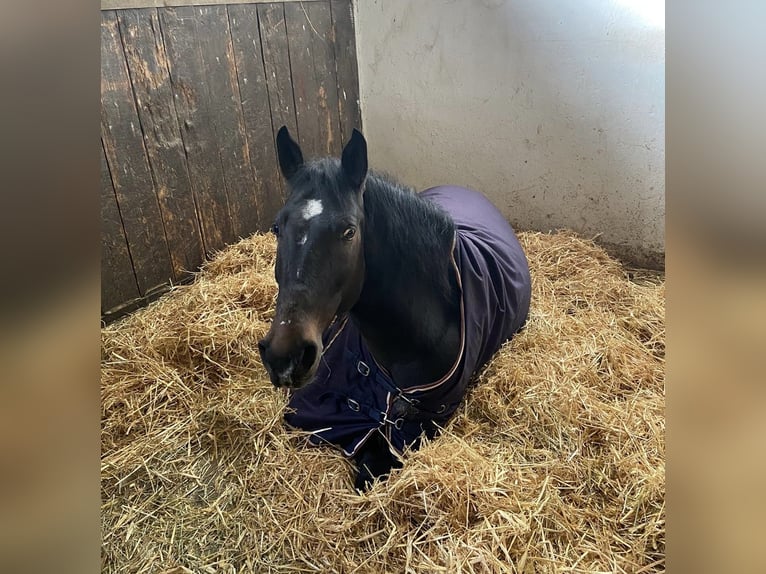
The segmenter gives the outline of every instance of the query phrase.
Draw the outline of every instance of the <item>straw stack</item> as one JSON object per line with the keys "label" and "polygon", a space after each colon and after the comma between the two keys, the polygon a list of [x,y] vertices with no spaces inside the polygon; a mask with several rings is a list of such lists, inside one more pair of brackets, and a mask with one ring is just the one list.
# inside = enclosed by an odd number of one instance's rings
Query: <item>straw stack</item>
{"label": "straw stack", "polygon": [[273,276],[274,240],[258,234],[226,249],[205,266],[193,284],[176,288],[157,302],[102,330],[102,571],[109,572],[225,573],[262,572],[522,572],[661,572],[665,567],[664,279],[649,272],[629,272],[592,242],[564,232],[555,234],[520,233],[529,260],[533,279],[533,303],[527,328],[496,353],[441,436],[406,456],[405,466],[363,496],[353,492],[353,466],[332,449],[311,447],[300,433],[286,430],[281,419],[288,397],[272,388],[259,361],[256,343],[267,331],[277,292]]}

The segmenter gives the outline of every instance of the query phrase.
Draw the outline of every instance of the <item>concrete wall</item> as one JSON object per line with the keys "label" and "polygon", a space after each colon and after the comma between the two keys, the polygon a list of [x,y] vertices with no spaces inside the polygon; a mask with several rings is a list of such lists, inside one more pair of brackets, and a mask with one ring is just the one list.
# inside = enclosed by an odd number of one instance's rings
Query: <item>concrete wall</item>
{"label": "concrete wall", "polygon": [[[358,0],[355,11],[363,127],[370,146],[370,164],[419,189],[448,182],[476,188],[489,196],[517,228],[547,230],[564,227],[601,239],[619,254],[645,264],[662,263],[664,250],[664,3],[651,0],[422,0]],[[660,7],[660,14],[645,13],[646,7]]]}

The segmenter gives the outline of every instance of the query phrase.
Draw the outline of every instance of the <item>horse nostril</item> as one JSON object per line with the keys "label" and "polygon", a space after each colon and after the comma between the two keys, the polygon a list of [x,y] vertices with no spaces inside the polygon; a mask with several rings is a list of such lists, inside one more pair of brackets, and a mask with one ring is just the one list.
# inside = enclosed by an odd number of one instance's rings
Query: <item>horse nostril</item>
{"label": "horse nostril", "polygon": [[317,356],[317,345],[312,342],[305,342],[299,363],[299,368],[301,372],[308,372],[314,364]]}

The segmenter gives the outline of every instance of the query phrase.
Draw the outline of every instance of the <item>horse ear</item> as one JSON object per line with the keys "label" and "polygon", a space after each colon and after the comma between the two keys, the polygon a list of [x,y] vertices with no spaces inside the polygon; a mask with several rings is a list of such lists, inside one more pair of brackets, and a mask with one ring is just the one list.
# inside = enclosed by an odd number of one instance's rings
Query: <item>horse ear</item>
{"label": "horse ear", "polygon": [[278,131],[276,139],[279,164],[282,174],[288,181],[303,164],[303,156],[299,145],[292,139],[286,126],[283,125]]}
{"label": "horse ear", "polygon": [[363,183],[367,173],[368,168],[367,155],[367,146],[365,138],[358,130],[354,129],[351,138],[343,150],[341,161],[342,170],[347,179],[354,189],[359,190]]}

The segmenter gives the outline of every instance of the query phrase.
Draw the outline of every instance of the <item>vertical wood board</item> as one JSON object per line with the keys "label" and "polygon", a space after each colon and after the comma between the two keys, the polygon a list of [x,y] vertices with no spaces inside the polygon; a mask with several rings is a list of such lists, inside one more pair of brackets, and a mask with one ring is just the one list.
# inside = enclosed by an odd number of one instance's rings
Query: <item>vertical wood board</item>
{"label": "vertical wood board", "polygon": [[239,86],[246,133],[254,175],[256,196],[259,207],[259,229],[267,229],[271,225],[276,214],[283,202],[283,185],[278,169],[274,137],[275,128],[272,123],[268,89],[259,29],[257,6],[252,5],[235,5],[228,8],[236,64],[238,72]]}
{"label": "vertical wood board", "polygon": [[284,6],[290,54],[290,58],[297,123],[300,142],[306,156],[339,156],[342,149],[337,91],[337,84],[332,37],[332,22],[329,2],[316,2],[308,4],[289,3]]}
{"label": "vertical wood board", "polygon": [[116,14],[112,12],[102,12],[101,42],[102,70],[101,86],[102,116],[102,140],[128,243],[131,247],[132,260],[141,295],[173,278],[173,273],[161,215],[144,145],[142,131],[136,108],[121,41]]}
{"label": "vertical wood board", "polygon": [[284,6],[278,3],[257,5],[262,49],[273,125],[276,133],[281,126],[286,125],[294,137],[299,137],[296,119],[290,65],[290,57],[284,13]]}
{"label": "vertical wood board", "polygon": [[188,164],[191,184],[195,195],[206,249],[208,253],[218,250],[235,239],[219,146],[214,127],[216,119],[213,115],[205,67],[197,38],[205,29],[204,22],[199,24],[203,31],[198,31],[197,8],[190,7],[160,9],[159,14],[169,65],[171,84]]}
{"label": "vertical wood board", "polygon": [[101,151],[101,191],[100,195],[101,213],[101,274],[102,296],[101,307],[102,313],[127,301],[140,297],[136,280],[126,240],[111,178],[102,146]]}
{"label": "vertical wood board", "polygon": [[118,18],[139,115],[143,129],[148,158],[160,205],[176,279],[182,278],[185,271],[194,271],[204,260],[204,251],[194,199],[170,81],[167,56],[164,48],[157,10],[126,10],[118,13]]}
{"label": "vertical wood board", "polygon": [[335,60],[338,88],[338,101],[342,138],[344,143],[349,140],[353,129],[362,130],[362,123],[359,96],[358,63],[357,65],[355,31],[353,16],[353,7],[350,0],[331,0],[331,7],[333,23],[333,38],[335,50]]}
{"label": "vertical wood board", "polygon": [[223,174],[235,238],[247,235],[258,227],[258,211],[255,199],[253,173],[243,119],[239,87],[226,6],[203,6],[195,9],[199,23],[198,34],[203,70],[208,93],[209,111]]}

